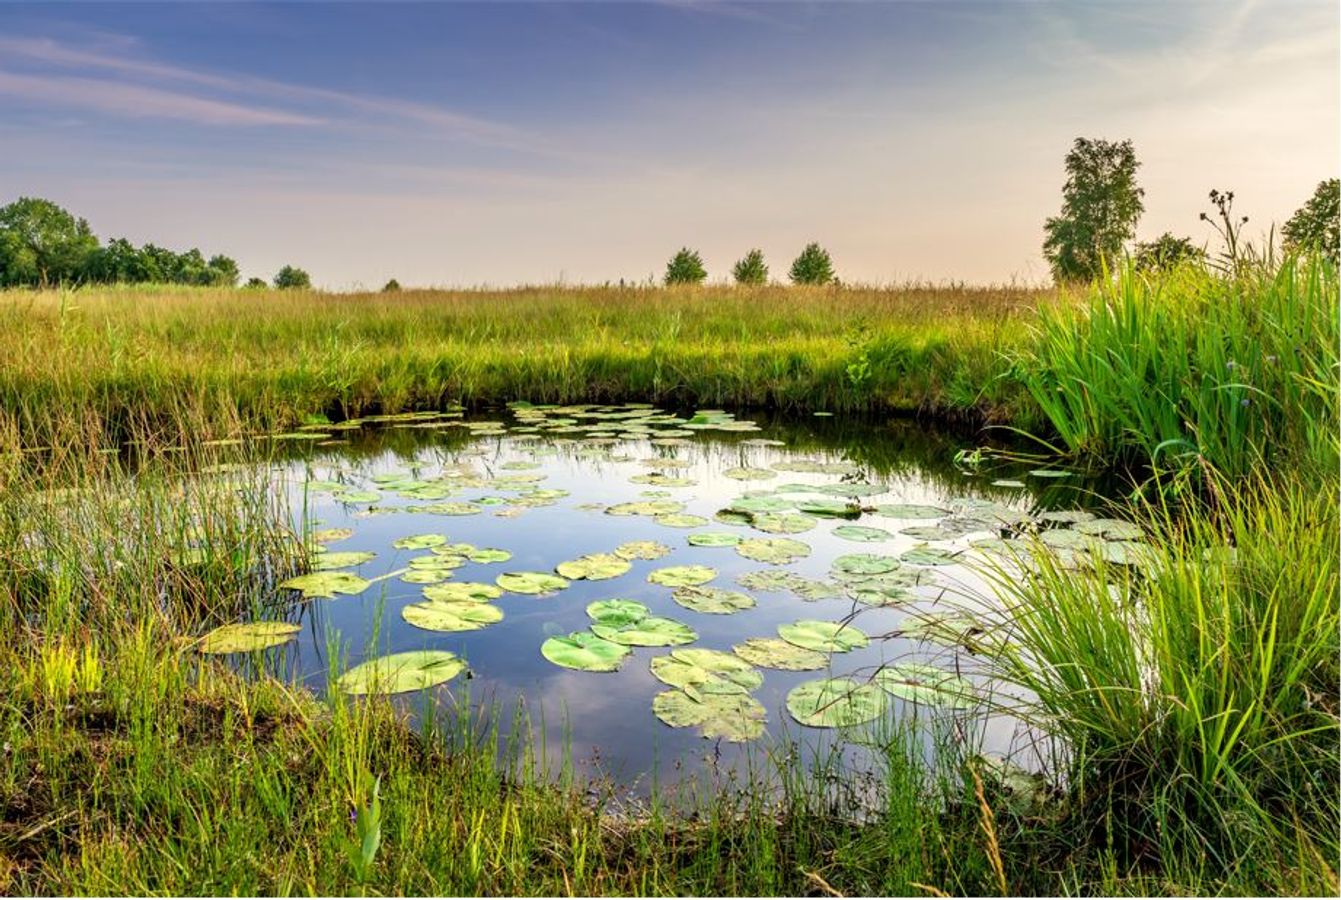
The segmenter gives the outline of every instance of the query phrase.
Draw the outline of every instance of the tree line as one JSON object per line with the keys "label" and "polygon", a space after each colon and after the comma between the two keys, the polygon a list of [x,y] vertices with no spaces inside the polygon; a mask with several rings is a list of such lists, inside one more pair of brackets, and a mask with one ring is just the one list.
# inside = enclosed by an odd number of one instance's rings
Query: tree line
{"label": "tree line", "polygon": [[[235,259],[219,253],[206,258],[197,247],[180,253],[148,242],[138,247],[125,238],[113,238],[103,245],[85,221],[47,199],[23,197],[0,209],[0,287],[46,287],[59,284],[172,284],[232,287],[238,284],[240,273]],[[308,273],[293,266],[284,266],[273,278],[275,288],[310,288]],[[267,288],[267,282],[253,277],[246,282],[247,287]]]}
{"label": "tree line", "polygon": [[[800,285],[826,285],[839,283],[829,253],[817,243],[812,242],[806,246],[793,262],[788,273],[792,283]],[[663,280],[666,285],[701,284],[708,276],[699,252],[684,247],[669,260]],[[742,285],[762,285],[768,282],[769,270],[761,250],[752,249],[732,266],[732,275],[735,282]]]}

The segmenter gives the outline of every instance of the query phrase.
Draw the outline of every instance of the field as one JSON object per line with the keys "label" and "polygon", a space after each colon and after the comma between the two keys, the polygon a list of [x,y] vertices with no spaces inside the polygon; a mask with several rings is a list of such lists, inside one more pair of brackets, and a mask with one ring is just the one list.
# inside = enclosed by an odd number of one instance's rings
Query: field
{"label": "field", "polygon": [[[1322,260],[1302,259],[1228,278],[1192,268],[1150,278],[1127,270],[1112,284],[1067,292],[1002,289],[651,289],[573,288],[354,295],[168,288],[0,293],[0,890],[14,894],[312,893],[557,894],[1334,894],[1337,890],[1338,763],[1337,269]],[[878,784],[850,786],[830,762],[804,768],[784,755],[764,758],[751,777],[656,793],[643,804],[545,767],[525,743],[500,748],[494,722],[427,708],[412,729],[389,703],[325,696],[199,657],[191,638],[274,605],[274,581],[303,567],[288,520],[259,474],[221,482],[192,475],[216,453],[206,442],[362,415],[510,402],[653,402],[674,407],[919,416],[975,428],[989,423],[1035,434],[1060,463],[1137,472],[1145,487],[1121,512],[1153,535],[1154,555],[1142,567],[1042,565],[1020,578],[998,570],[1018,645],[990,661],[998,678],[1038,698],[1026,713],[1072,749],[1037,798],[975,761],[944,753],[929,767],[901,724],[884,736]],[[207,533],[203,558],[181,566],[172,550]]]}

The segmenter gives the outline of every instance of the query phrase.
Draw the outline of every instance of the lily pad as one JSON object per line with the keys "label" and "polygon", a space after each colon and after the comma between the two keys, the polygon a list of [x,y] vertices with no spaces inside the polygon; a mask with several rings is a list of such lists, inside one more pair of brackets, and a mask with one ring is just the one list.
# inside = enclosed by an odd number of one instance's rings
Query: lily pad
{"label": "lily pad", "polygon": [[613,553],[588,554],[575,560],[558,563],[555,570],[566,578],[573,580],[605,580],[615,578],[629,571],[631,567],[630,562]]}
{"label": "lily pad", "polygon": [[668,567],[654,570],[647,575],[647,581],[653,583],[671,587],[678,587],[695,586],[707,583],[717,576],[717,570],[710,567],[699,565],[685,565]]}
{"label": "lily pad", "polygon": [[874,510],[877,514],[893,518],[912,519],[937,519],[948,515],[949,511],[935,506],[919,504],[886,504],[874,506]]}
{"label": "lily pad", "polygon": [[646,605],[638,601],[625,599],[608,599],[591,602],[586,608],[585,613],[596,622],[616,628],[641,621],[648,616],[650,611]]}
{"label": "lily pad", "polygon": [[404,583],[424,585],[434,585],[446,581],[453,576],[449,569],[411,569],[401,574],[400,579]]}
{"label": "lily pad", "polygon": [[947,541],[962,536],[958,531],[936,526],[910,526],[899,530],[901,534],[922,541]]}
{"label": "lily pad", "polygon": [[777,477],[777,472],[769,469],[742,467],[726,469],[722,474],[726,477],[735,480],[746,481],[767,480]]}
{"label": "lily pad", "polygon": [[690,545],[700,547],[731,547],[741,542],[741,535],[729,532],[702,532],[688,535],[687,541]]}
{"label": "lily pad", "polygon": [[733,647],[733,651],[745,661],[756,666],[791,671],[802,671],[823,669],[827,665],[829,657],[824,653],[797,646],[779,638],[753,638]]}
{"label": "lily pad", "polygon": [[489,603],[472,601],[446,602],[433,601],[408,605],[402,609],[402,618],[410,624],[421,629],[444,632],[456,632],[476,630],[502,620],[504,614],[500,608]]}
{"label": "lily pad", "polygon": [[815,620],[799,620],[795,622],[778,626],[778,634],[784,640],[797,646],[812,650],[831,653],[844,652],[869,646],[869,639],[864,632],[849,624]]}
{"label": "lily pad", "polygon": [[348,572],[340,571],[322,571],[297,576],[280,583],[277,587],[301,591],[304,599],[321,598],[334,598],[336,594],[353,595],[361,593],[371,585],[370,581]]}
{"label": "lily pad", "polygon": [[748,559],[778,565],[787,564],[810,555],[810,547],[805,543],[789,538],[752,538],[740,542],[735,549],[738,554]]}
{"label": "lily pad", "polygon": [[673,599],[680,605],[697,612],[709,614],[730,614],[754,607],[756,601],[746,593],[711,587],[684,587],[674,590]]}
{"label": "lily pad", "polygon": [[541,654],[552,663],[566,668],[591,672],[611,672],[617,670],[631,651],[628,647],[602,639],[589,631],[578,631],[565,636],[550,637],[540,646]]}
{"label": "lily pad", "polygon": [[458,516],[474,515],[483,512],[483,507],[476,503],[468,502],[440,502],[414,508],[418,511],[439,515]]}
{"label": "lily pad", "polygon": [[342,503],[349,504],[374,503],[382,498],[381,493],[374,491],[348,490],[343,490],[332,493],[332,498]]}
{"label": "lily pad", "polygon": [[568,587],[569,580],[548,573],[523,571],[502,573],[494,580],[498,586],[512,593],[528,595],[547,595]]}
{"label": "lily pad", "polygon": [[889,540],[893,538],[893,534],[883,529],[866,526],[852,525],[845,525],[834,528],[832,532],[835,536],[849,540],[861,542],[873,542]]}
{"label": "lily pad", "polygon": [[453,582],[426,587],[422,592],[426,599],[433,602],[450,603],[459,603],[464,602],[483,603],[501,597],[503,592],[501,588],[491,584],[471,582]]}
{"label": "lily pad", "polygon": [[652,658],[649,668],[654,677],[666,684],[684,690],[697,701],[705,694],[745,694],[757,689],[763,684],[763,676],[748,663],[736,655],[708,649],[676,649],[668,655]]}
{"label": "lily pad", "polygon": [[394,540],[392,546],[398,549],[417,550],[430,549],[444,545],[449,541],[445,535],[437,534],[420,534]]}
{"label": "lily pad", "polygon": [[890,556],[871,554],[849,554],[835,558],[831,565],[831,571],[837,575],[866,577],[883,574],[898,569],[901,564],[897,558]]}
{"label": "lily pad", "polygon": [[203,637],[197,647],[200,652],[210,654],[226,654],[264,650],[290,641],[301,629],[299,625],[285,622],[259,621],[257,622],[228,624],[215,629]]}
{"label": "lily pad", "polygon": [[786,703],[788,711],[797,722],[813,727],[828,728],[849,727],[872,721],[882,715],[885,709],[884,692],[875,684],[858,682],[847,678],[833,678],[808,681],[796,686],[787,695]]}
{"label": "lily pad", "polygon": [[974,691],[971,684],[955,673],[933,666],[915,663],[901,663],[882,667],[873,678],[885,691],[896,698],[923,705],[953,708],[965,708],[971,705]]}
{"label": "lily pad", "polygon": [[906,584],[902,583],[902,579],[887,579],[877,576],[870,579],[852,582],[847,585],[848,595],[853,599],[866,605],[880,607],[895,606],[913,599],[914,595]]}
{"label": "lily pad", "polygon": [[621,626],[613,626],[600,621],[594,622],[590,630],[599,637],[620,644],[632,646],[674,646],[690,643],[698,638],[697,633],[683,623],[671,619],[655,616],[648,616],[636,622]]}
{"label": "lily pad", "polygon": [[674,514],[683,511],[684,504],[678,501],[670,500],[650,500],[648,501],[639,501],[616,504],[606,508],[605,512],[610,515],[619,516],[657,516]]}
{"label": "lily pad", "polygon": [[796,508],[802,513],[814,516],[830,518],[858,518],[861,514],[861,507],[854,503],[850,503],[836,499],[807,499],[797,503]]}
{"label": "lily pad", "polygon": [[763,735],[767,711],[756,699],[743,694],[705,694],[698,700],[682,690],[668,690],[657,695],[653,701],[653,711],[659,720],[673,727],[698,727],[703,737],[741,743]]}
{"label": "lily pad", "polygon": [[370,551],[351,551],[339,552],[323,551],[312,555],[311,561],[312,567],[315,571],[325,571],[352,567],[360,565],[374,559],[376,554]]}
{"label": "lily pad", "polygon": [[390,694],[420,690],[449,681],[466,669],[466,662],[452,653],[436,649],[392,654],[367,661],[345,672],[336,683],[347,694]]}
{"label": "lily pad", "polygon": [[1080,510],[1054,510],[1039,514],[1038,519],[1043,522],[1065,525],[1072,525],[1093,520],[1097,517],[1091,512]]}
{"label": "lily pad", "polygon": [[486,564],[506,562],[512,559],[512,552],[495,548],[476,548],[466,551],[465,556],[471,562],[479,564]]}
{"label": "lily pad", "polygon": [[326,544],[345,540],[353,536],[354,532],[351,528],[329,528],[312,532],[309,536],[312,541],[319,544]]}
{"label": "lily pad", "polygon": [[817,525],[819,520],[815,517],[798,513],[760,513],[752,516],[748,524],[757,530],[772,534],[797,534],[806,532],[812,529]]}
{"label": "lily pad", "polygon": [[670,547],[655,541],[634,541],[622,544],[614,550],[615,555],[627,560],[639,559],[644,560],[655,560],[668,555],[671,551]]}
{"label": "lily pad", "polygon": [[669,527],[684,528],[698,527],[707,524],[709,520],[701,516],[683,513],[670,514],[655,516],[654,521],[658,524]]}
{"label": "lily pad", "polygon": [[763,496],[750,496],[738,498],[729,505],[728,510],[735,512],[755,514],[785,512],[791,510],[794,505],[792,500],[768,494]]}
{"label": "lily pad", "polygon": [[1073,524],[1074,530],[1082,534],[1101,537],[1108,540],[1124,540],[1128,541],[1139,540],[1144,534],[1143,529],[1134,523],[1122,520],[1109,518],[1097,518]]}
{"label": "lily pad", "polygon": [[911,565],[932,566],[950,565],[956,563],[958,554],[938,548],[930,547],[915,547],[902,553],[899,558],[903,562]]}

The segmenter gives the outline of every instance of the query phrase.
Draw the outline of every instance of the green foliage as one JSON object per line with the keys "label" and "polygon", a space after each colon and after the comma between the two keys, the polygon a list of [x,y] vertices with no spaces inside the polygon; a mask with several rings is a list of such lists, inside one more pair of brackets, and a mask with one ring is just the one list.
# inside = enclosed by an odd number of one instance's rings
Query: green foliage
{"label": "green foliage", "polygon": [[1067,179],[1063,188],[1063,202],[1060,215],[1046,220],[1043,251],[1057,282],[1089,281],[1114,268],[1124,244],[1134,236],[1136,223],[1144,209],[1142,199],[1144,192],[1136,183],[1136,171],[1139,166],[1131,140],[1115,142],[1098,139],[1077,138],[1065,161]]}
{"label": "green foliage", "polygon": [[1338,255],[1341,251],[1341,179],[1333,178],[1320,182],[1309,200],[1291,216],[1281,229],[1287,251],[1317,250],[1328,256],[1333,263],[1338,263]]}
{"label": "green foliage", "polygon": [[311,283],[309,275],[305,270],[289,265],[285,265],[276,274],[273,280],[273,284],[276,289],[287,290],[307,290],[311,288]]}
{"label": "green foliage", "polygon": [[799,285],[826,285],[836,281],[829,253],[817,243],[809,243],[793,262],[788,275],[793,283]]}
{"label": "green foliage", "polygon": [[253,276],[246,281],[244,285],[245,289],[268,289],[269,285],[264,279]]}
{"label": "green foliage", "polygon": [[77,219],[67,211],[50,201],[38,198],[23,197],[0,209],[0,286],[28,285],[45,287],[53,284],[70,283],[79,280],[87,256],[99,246],[85,219]]}
{"label": "green foliage", "polygon": [[401,290],[401,286],[397,279],[391,277],[382,288],[382,292],[386,293],[397,292]]}
{"label": "green foliage", "polygon": [[1169,232],[1165,232],[1153,241],[1136,243],[1133,261],[1137,271],[1148,273],[1167,271],[1185,264],[1203,261],[1206,255],[1204,250],[1194,245],[1189,237],[1178,237]]}
{"label": "green foliage", "polygon": [[682,248],[668,262],[664,279],[665,285],[681,285],[702,283],[708,276],[701,257],[698,252],[687,248]]}
{"label": "green foliage", "polygon": [[736,262],[732,271],[736,283],[743,285],[761,285],[767,282],[769,272],[761,250],[752,248],[744,257]]}

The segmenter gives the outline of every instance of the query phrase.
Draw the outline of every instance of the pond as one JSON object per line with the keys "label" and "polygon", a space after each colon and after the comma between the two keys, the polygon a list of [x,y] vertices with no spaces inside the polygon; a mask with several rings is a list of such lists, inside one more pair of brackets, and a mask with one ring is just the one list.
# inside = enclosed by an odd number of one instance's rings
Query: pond
{"label": "pond", "polygon": [[784,739],[819,748],[846,727],[947,713],[972,719],[970,731],[986,750],[1007,751],[1017,736],[1017,722],[974,715],[972,695],[983,688],[972,635],[954,613],[959,597],[987,590],[968,564],[1047,510],[1095,506],[1097,486],[1076,474],[1015,464],[982,472],[955,457],[982,439],[937,431],[917,422],[745,417],[714,410],[666,411],[644,406],[517,406],[482,414],[449,412],[377,417],[274,436],[286,449],[274,479],[314,549],[313,573],[283,583],[298,630],[276,652],[290,673],[321,693],[333,671],[349,692],[399,690],[411,708],[425,699],[501,710],[505,727],[518,703],[524,704],[533,741],[553,762],[568,751],[577,769],[633,784],[702,764],[730,765]]}

